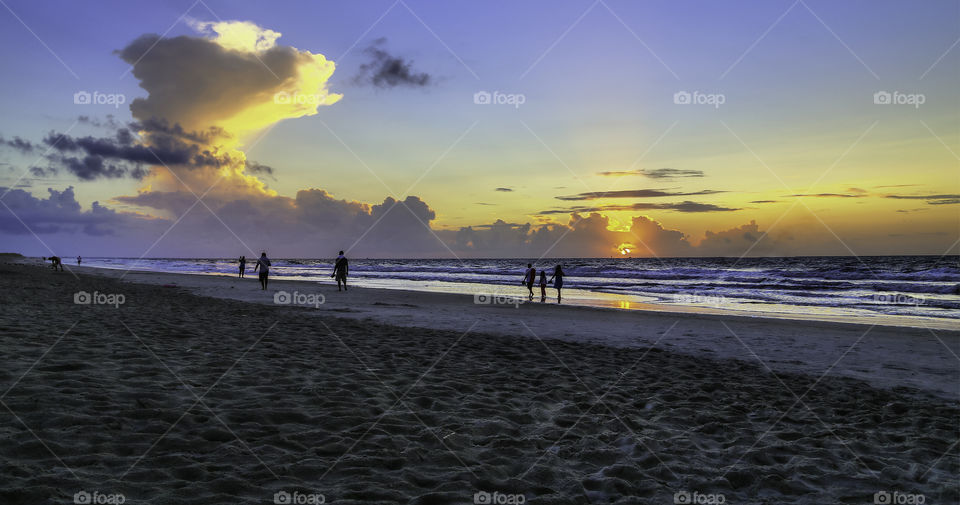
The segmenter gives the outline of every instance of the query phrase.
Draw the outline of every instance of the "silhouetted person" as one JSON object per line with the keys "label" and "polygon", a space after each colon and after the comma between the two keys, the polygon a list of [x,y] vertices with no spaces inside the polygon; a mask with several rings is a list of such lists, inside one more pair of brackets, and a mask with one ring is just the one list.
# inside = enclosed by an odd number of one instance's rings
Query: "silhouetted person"
{"label": "silhouetted person", "polygon": [[265,252],[263,252],[255,265],[254,272],[257,272],[259,268],[259,279],[263,290],[267,289],[268,282],[269,268],[271,264],[270,260],[268,259]]}
{"label": "silhouetted person", "polygon": [[343,291],[347,291],[348,261],[344,255],[344,251],[339,251],[338,257],[335,261],[334,270],[331,276],[336,279],[339,292],[341,289],[341,283]]}
{"label": "silhouetted person", "polygon": [[521,284],[528,288],[529,298],[532,300],[534,296],[533,291],[533,286],[535,282],[536,278],[536,269],[531,266],[533,265],[528,263],[527,268],[524,274],[524,278]]}
{"label": "silhouetted person", "polygon": [[548,282],[546,277],[546,273],[544,270],[540,270],[540,284],[541,298],[541,302],[545,302],[546,298],[546,289]]}
{"label": "silhouetted person", "polygon": [[78,256],[77,259],[77,264],[80,265],[82,261],[82,260],[81,256]]}
{"label": "silhouetted person", "polygon": [[560,265],[556,265],[554,273],[550,280],[554,285],[557,291],[558,303],[562,302],[561,301],[561,291],[563,283],[563,276],[565,275]]}
{"label": "silhouetted person", "polygon": [[244,278],[245,274],[246,262],[247,261],[244,255],[242,255],[239,259],[239,278]]}
{"label": "silhouetted person", "polygon": [[51,261],[51,266],[55,271],[59,268],[60,271],[63,271],[63,267],[61,259],[57,256],[52,256],[49,258]]}

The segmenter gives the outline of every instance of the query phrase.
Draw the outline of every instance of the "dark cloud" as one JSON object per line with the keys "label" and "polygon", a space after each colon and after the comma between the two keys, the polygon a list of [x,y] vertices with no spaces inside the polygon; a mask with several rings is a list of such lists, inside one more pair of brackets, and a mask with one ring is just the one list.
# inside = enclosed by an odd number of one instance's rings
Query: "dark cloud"
{"label": "dark cloud", "polygon": [[799,194],[785,195],[788,197],[803,197],[826,198],[861,198],[867,195],[861,194],[856,194],[834,193],[820,193],[818,194]]}
{"label": "dark cloud", "polygon": [[399,86],[418,87],[428,86],[432,81],[432,77],[426,72],[415,72],[412,68],[413,62],[406,60],[402,57],[390,55],[384,48],[386,42],[386,38],[379,38],[363,51],[373,59],[369,62],[361,65],[359,73],[355,76],[354,81],[359,84],[370,84],[382,88],[391,88]]}
{"label": "dark cloud", "polygon": [[539,213],[545,215],[558,214],[568,214],[572,212],[587,213],[585,212],[621,211],[663,210],[690,213],[723,212],[737,211],[742,209],[723,207],[711,204],[707,204],[690,201],[685,201],[678,203],[664,203],[660,204],[650,203],[638,203],[626,205],[610,205],[591,207],[575,207],[567,209],[554,209]]}
{"label": "dark cloud", "polygon": [[692,178],[704,177],[704,173],[699,170],[687,170],[668,168],[661,168],[659,169],[640,169],[628,171],[609,171],[599,172],[598,174],[604,176],[625,176],[638,175],[656,179]]}
{"label": "dark cloud", "polygon": [[495,188],[495,191],[500,192],[511,192],[515,191],[511,188],[505,187],[499,187]]}
{"label": "dark cloud", "polygon": [[23,234],[76,233],[97,237],[122,233],[125,228],[142,227],[147,220],[130,215],[122,214],[102,206],[97,202],[93,202],[90,210],[83,211],[75,196],[72,185],[61,192],[48,187],[48,197],[44,199],[37,198],[25,191],[0,187],[0,194],[5,194],[4,203],[12,212],[0,211],[0,231],[17,235]]}
{"label": "dark cloud", "polygon": [[780,202],[776,200],[754,200],[756,201],[751,201],[748,203],[759,204],[778,203]]}
{"label": "dark cloud", "polygon": [[28,154],[34,151],[36,146],[31,142],[24,140],[18,136],[10,140],[0,136],[0,146],[11,148],[23,154]]}
{"label": "dark cloud", "polygon": [[726,191],[710,190],[704,190],[696,192],[675,192],[652,189],[640,189],[638,190],[624,190],[604,192],[588,192],[570,196],[557,196],[556,199],[567,201],[588,200],[606,198],[645,198],[668,197],[684,196],[707,195],[723,193]]}
{"label": "dark cloud", "polygon": [[917,195],[886,195],[884,198],[910,200],[926,200],[928,205],[945,205],[960,204],[960,194],[939,194]]}
{"label": "dark cloud", "polygon": [[258,174],[264,174],[269,176],[275,180],[274,176],[275,170],[273,167],[267,165],[252,161],[246,161],[246,170],[251,173]]}

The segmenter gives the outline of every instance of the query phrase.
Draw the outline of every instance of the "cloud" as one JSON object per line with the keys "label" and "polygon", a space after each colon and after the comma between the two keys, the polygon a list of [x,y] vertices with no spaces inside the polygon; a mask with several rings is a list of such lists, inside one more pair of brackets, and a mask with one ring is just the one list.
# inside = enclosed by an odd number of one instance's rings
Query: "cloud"
{"label": "cloud", "polygon": [[495,188],[495,191],[500,192],[513,192],[514,190],[510,188],[506,187],[499,187]]}
{"label": "cloud", "polygon": [[803,197],[826,198],[861,198],[867,195],[861,194],[856,194],[834,193],[820,193],[818,194],[798,194],[786,195],[786,197]]}
{"label": "cloud", "polygon": [[389,54],[385,48],[386,38],[380,38],[364,49],[364,53],[371,57],[371,61],[360,66],[359,73],[354,77],[354,82],[358,84],[370,84],[382,88],[391,88],[399,86],[418,87],[428,86],[432,81],[432,77],[426,72],[415,72],[412,68],[413,62],[400,57]]}
{"label": "cloud", "polygon": [[19,137],[15,137],[11,140],[5,138],[0,135],[0,145],[13,149],[23,154],[28,154],[34,151],[35,147],[34,144]]}
{"label": "cloud", "polygon": [[696,192],[675,192],[653,189],[639,189],[637,190],[623,190],[603,192],[588,192],[570,196],[557,196],[556,199],[568,201],[588,200],[606,198],[646,198],[667,197],[684,196],[707,195],[723,193],[726,191],[710,190],[704,190]]}
{"label": "cloud", "polygon": [[756,201],[751,201],[748,203],[759,204],[778,203],[780,202],[776,200],[754,200]]}
{"label": "cloud", "polygon": [[626,205],[608,205],[592,207],[575,207],[567,209],[555,209],[541,212],[540,214],[548,215],[553,214],[567,214],[571,212],[578,212],[623,211],[662,210],[690,213],[721,212],[737,211],[742,209],[723,207],[712,204],[701,203],[690,201],[685,201],[678,203],[664,203],[660,204],[650,203],[637,203]]}
{"label": "cloud", "polygon": [[885,198],[911,200],[927,200],[927,205],[945,205],[960,204],[960,194],[938,194],[916,195],[900,195],[893,194],[889,195],[885,195]]}
{"label": "cloud", "polygon": [[632,176],[636,175],[645,176],[649,178],[658,179],[693,178],[704,177],[704,173],[699,170],[686,170],[669,168],[651,169],[641,169],[626,171],[609,171],[599,172],[598,175],[605,176]]}
{"label": "cloud", "polygon": [[61,192],[48,187],[48,198],[38,198],[23,190],[0,187],[0,194],[5,194],[3,201],[9,212],[5,207],[0,214],[0,231],[16,235],[23,235],[59,233],[80,234],[96,237],[111,235],[123,235],[125,231],[141,230],[157,221],[129,214],[119,213],[93,201],[90,210],[83,211],[76,199],[72,185]]}

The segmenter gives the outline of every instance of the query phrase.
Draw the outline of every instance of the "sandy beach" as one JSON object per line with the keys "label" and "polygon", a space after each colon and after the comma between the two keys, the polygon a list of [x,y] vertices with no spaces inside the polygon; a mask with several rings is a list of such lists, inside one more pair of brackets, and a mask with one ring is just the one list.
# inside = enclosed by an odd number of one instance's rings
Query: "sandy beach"
{"label": "sandy beach", "polygon": [[[0,502],[14,504],[69,503],[86,498],[153,504],[234,503],[708,503],[875,503],[875,499],[923,499],[926,504],[958,502],[959,336],[956,331],[709,315],[605,310],[551,305],[474,303],[474,296],[361,289],[340,293],[327,284],[280,281],[260,292],[255,279],[129,272],[76,268],[57,274],[34,263],[0,264],[0,347],[5,364],[0,373]],[[294,304],[274,299],[282,290]]]}

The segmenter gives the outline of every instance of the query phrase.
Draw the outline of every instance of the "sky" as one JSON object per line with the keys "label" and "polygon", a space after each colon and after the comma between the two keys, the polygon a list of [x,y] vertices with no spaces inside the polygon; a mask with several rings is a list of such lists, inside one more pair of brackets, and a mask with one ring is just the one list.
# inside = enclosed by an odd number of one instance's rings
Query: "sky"
{"label": "sky", "polygon": [[559,2],[244,2],[205,0],[141,2],[5,1],[0,11],[0,105],[0,250],[39,256],[230,257],[267,251],[274,257],[328,257],[342,249],[356,257],[632,257],[959,254],[960,240],[960,1],[859,1],[641,2],[602,0]]}

